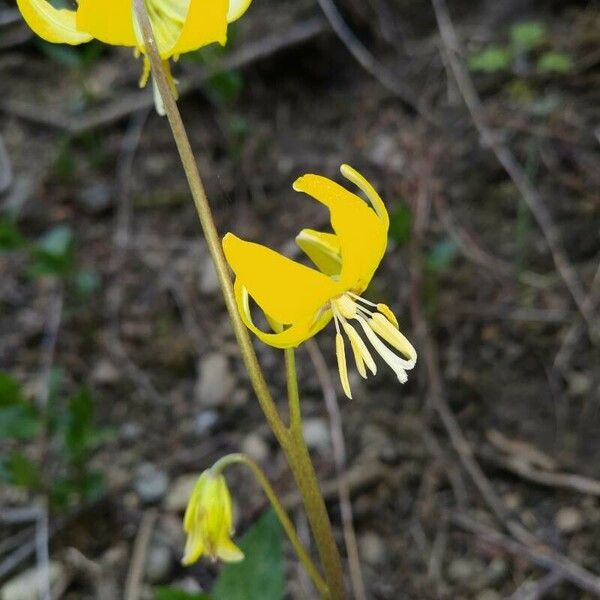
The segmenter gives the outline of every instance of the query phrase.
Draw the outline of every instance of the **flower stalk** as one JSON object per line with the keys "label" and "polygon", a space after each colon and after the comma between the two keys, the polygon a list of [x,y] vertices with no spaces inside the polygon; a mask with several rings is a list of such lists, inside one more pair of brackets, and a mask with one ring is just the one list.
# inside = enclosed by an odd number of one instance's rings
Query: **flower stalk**
{"label": "flower stalk", "polygon": [[[286,455],[302,497],[323,567],[328,595],[331,600],[343,600],[345,596],[341,560],[336,545],[327,511],[302,433],[299,405],[297,382],[290,385],[290,392],[294,407],[294,424],[288,429],[282,419],[272,398],[253,348],[249,334],[239,314],[228,269],[207,197],[183,122],[158,50],[149,17],[143,0],[134,0],[134,10],[144,40],[146,53],[150,61],[153,75],[173,134],[211,257],[213,261],[237,342],[253,388],[270,427]],[[295,366],[288,357],[288,383],[295,375]]]}
{"label": "flower stalk", "polygon": [[211,470],[215,475],[219,475],[229,466],[233,464],[242,464],[249,468],[253,474],[266,495],[297,555],[317,589],[322,596],[327,597],[328,593],[328,586],[311,559],[300,540],[294,527],[284,508],[263,471],[256,462],[246,455],[242,453],[233,453],[225,456],[221,458],[212,466]]}

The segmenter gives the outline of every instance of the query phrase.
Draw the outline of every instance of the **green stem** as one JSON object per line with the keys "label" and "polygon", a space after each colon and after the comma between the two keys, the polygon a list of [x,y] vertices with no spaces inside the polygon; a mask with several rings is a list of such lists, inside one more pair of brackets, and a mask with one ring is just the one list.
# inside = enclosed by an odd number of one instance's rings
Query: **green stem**
{"label": "green stem", "polygon": [[143,34],[147,55],[151,62],[152,74],[158,87],[186,176],[211,257],[214,263],[225,302],[242,355],[245,364],[259,401],[271,428],[280,442],[285,436],[285,426],[280,418],[263,376],[249,336],[238,312],[227,264],[222,250],[220,238],[216,229],[207,197],[183,122],[165,72],[163,62],[159,55],[151,25],[143,0],[135,0],[134,4],[137,18]]}
{"label": "green stem", "polygon": [[289,430],[302,430],[302,420],[296,369],[295,356],[294,348],[284,349],[286,369],[286,375],[288,395],[289,417],[290,423]]}
{"label": "green stem", "polygon": [[213,466],[211,470],[217,474],[221,473],[227,467],[232,464],[243,464],[249,468],[257,479],[274,510],[296,553],[315,585],[320,594],[325,597],[329,594],[327,584],[312,561],[299,538],[291,521],[266,476],[258,464],[251,459],[247,455],[240,453],[236,453],[227,455],[219,459]]}
{"label": "green stem", "polygon": [[330,598],[334,600],[343,600],[345,596],[341,564],[327,512],[302,434],[301,426],[288,430],[281,418],[270,393],[247,331],[238,312],[228,268],[206,194],[183,122],[165,72],[165,68],[159,54],[149,17],[143,0],[134,0],[134,11],[144,39],[146,53],[150,61],[153,75],[161,97],[186,176],[211,257],[214,263],[221,289],[241,354],[253,388],[269,425],[286,455],[302,497],[324,570]]}
{"label": "green stem", "polygon": [[338,551],[326,506],[319,485],[318,481],[303,434],[300,401],[298,389],[294,349],[285,349],[286,374],[288,385],[288,397],[290,417],[289,438],[289,446],[286,452],[293,473],[302,497],[303,501],[327,579],[332,598],[342,600],[345,596],[341,559]]}

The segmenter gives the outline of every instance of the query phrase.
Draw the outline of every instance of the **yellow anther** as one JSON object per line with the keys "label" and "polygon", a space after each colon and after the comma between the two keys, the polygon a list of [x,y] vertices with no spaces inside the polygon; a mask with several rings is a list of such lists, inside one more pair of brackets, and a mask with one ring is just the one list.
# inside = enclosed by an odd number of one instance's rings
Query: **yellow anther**
{"label": "yellow anther", "polygon": [[354,327],[346,321],[343,321],[343,328],[350,341],[358,371],[363,378],[367,377],[365,366],[365,364],[374,375],[376,374],[377,368],[375,363],[366,345]]}
{"label": "yellow anther", "polygon": [[382,303],[376,305],[377,310],[385,316],[391,324],[392,323],[396,328],[400,328],[398,322],[394,314],[388,306]]}
{"label": "yellow anther", "polygon": [[369,320],[369,324],[376,333],[393,347],[407,357],[411,362],[416,360],[416,352],[414,348],[403,334],[390,323],[382,314],[376,313]]}
{"label": "yellow anther", "polygon": [[149,60],[147,56],[144,56],[143,63],[143,68],[142,73],[140,77],[139,83],[139,87],[142,88],[146,85],[150,76],[151,70],[151,65]]}
{"label": "yellow anther", "polygon": [[336,354],[338,365],[340,379],[344,392],[349,399],[352,399],[348,375],[344,341],[342,335],[338,332],[336,335]]}

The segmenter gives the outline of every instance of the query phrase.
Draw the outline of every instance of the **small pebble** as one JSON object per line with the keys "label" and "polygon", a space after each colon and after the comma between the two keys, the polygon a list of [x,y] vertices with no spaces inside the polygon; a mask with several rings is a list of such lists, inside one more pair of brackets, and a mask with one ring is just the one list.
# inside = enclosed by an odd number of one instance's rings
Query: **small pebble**
{"label": "small pebble", "polygon": [[227,401],[235,386],[235,380],[231,371],[229,363],[225,355],[218,353],[210,353],[202,358],[200,362],[200,379],[196,389],[196,396],[203,405],[211,407],[215,407],[220,405]]}
{"label": "small pebble", "polygon": [[97,182],[87,185],[81,186],[76,196],[76,200],[81,207],[91,214],[96,215],[104,212],[112,206],[114,200],[114,196],[112,186],[104,182]]}
{"label": "small pebble", "polygon": [[492,589],[485,589],[477,593],[476,600],[501,600],[502,596],[501,594]]}
{"label": "small pebble", "polygon": [[385,548],[385,544],[381,536],[373,532],[368,532],[360,536],[359,551],[362,558],[367,564],[374,565],[378,565],[384,562],[386,553]]}
{"label": "small pebble", "polygon": [[145,572],[147,581],[153,584],[160,583],[166,581],[171,573],[173,564],[173,558],[170,549],[163,544],[158,543],[151,546],[146,557]]}
{"label": "small pebble", "polygon": [[[0,600],[36,600],[41,596],[39,588],[40,574],[38,567],[34,567],[23,571],[7,581],[0,588]],[[55,561],[50,561],[48,565],[48,570],[50,585],[51,589],[59,586],[60,582],[64,580],[66,576],[65,570],[62,564]]]}
{"label": "small pebble", "polygon": [[308,418],[303,420],[303,430],[305,441],[309,449],[320,451],[329,451],[331,447],[330,431],[327,422],[322,418],[317,417],[315,418]]}
{"label": "small pebble", "polygon": [[201,473],[192,473],[179,476],[172,484],[165,499],[165,507],[168,511],[175,512],[183,512],[185,509],[194,487]]}
{"label": "small pebble", "polygon": [[198,414],[194,419],[192,429],[196,435],[201,436],[211,431],[217,423],[219,419],[219,416],[217,412],[213,410],[205,410]]}
{"label": "small pebble", "polygon": [[212,260],[210,256],[207,256],[202,267],[201,275],[199,285],[200,292],[205,295],[214,295],[219,291],[220,287],[218,277]]}
{"label": "small pebble", "polygon": [[110,385],[118,382],[120,375],[119,371],[112,362],[106,359],[100,359],[93,369],[91,377],[94,382],[99,385]]}
{"label": "small pebble", "polygon": [[134,482],[134,488],[141,501],[145,503],[153,503],[162,499],[166,493],[169,485],[169,479],[166,473],[150,463],[145,463],[138,468],[136,478]]}
{"label": "small pebble", "polygon": [[468,582],[481,573],[481,564],[477,561],[466,558],[455,558],[450,564],[448,568],[448,578],[455,582]]}
{"label": "small pebble", "polygon": [[244,438],[241,445],[242,452],[254,460],[259,463],[263,462],[269,457],[269,448],[267,444],[261,436],[255,433],[251,433]]}
{"label": "small pebble", "polygon": [[127,441],[131,441],[136,440],[140,436],[142,432],[142,428],[140,424],[134,421],[130,421],[123,424],[120,429],[120,435],[123,440]]}
{"label": "small pebble", "polygon": [[557,513],[555,517],[555,526],[562,532],[568,534],[573,533],[581,528],[583,524],[583,517],[581,511],[574,507],[562,507]]}

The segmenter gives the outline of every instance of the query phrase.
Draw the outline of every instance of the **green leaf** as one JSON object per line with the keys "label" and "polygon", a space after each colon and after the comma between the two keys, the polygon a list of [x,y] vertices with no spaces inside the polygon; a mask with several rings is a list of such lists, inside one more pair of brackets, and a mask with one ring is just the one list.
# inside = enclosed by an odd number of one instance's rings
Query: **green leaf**
{"label": "green leaf", "polygon": [[7,374],[0,372],[0,439],[18,439],[22,440],[29,439],[35,436],[39,430],[40,424],[37,411],[23,396],[21,387],[19,383]]}
{"label": "green leaf", "polygon": [[45,55],[53,61],[63,66],[70,68],[80,68],[82,65],[82,55],[77,49],[72,46],[61,44],[48,43],[40,39],[36,39],[36,44],[42,52]]}
{"label": "green leaf", "polygon": [[453,240],[448,239],[436,243],[430,250],[427,256],[426,263],[427,269],[431,271],[442,271],[450,266],[457,254],[458,248],[456,244]]}
{"label": "green leaf", "polygon": [[410,239],[412,224],[412,212],[407,204],[403,203],[393,209],[390,215],[389,236],[396,242],[400,244],[406,244]]}
{"label": "green leaf", "polygon": [[224,71],[211,76],[206,83],[207,88],[214,101],[218,104],[225,104],[234,102],[239,96],[243,88],[244,83],[241,74],[237,71]]}
{"label": "green leaf", "polygon": [[545,73],[567,73],[571,71],[573,67],[573,63],[571,58],[567,53],[556,51],[548,51],[539,58],[537,66],[539,71]]}
{"label": "green leaf", "polygon": [[507,69],[511,61],[511,54],[507,49],[499,46],[490,46],[471,56],[469,60],[469,66],[471,70],[492,73]]}
{"label": "green leaf", "polygon": [[518,53],[523,53],[528,52],[539,46],[544,40],[546,32],[545,27],[542,23],[534,21],[528,21],[514,24],[510,31],[510,38],[513,49]]}
{"label": "green leaf", "polygon": [[12,484],[30,489],[38,489],[41,478],[39,468],[23,454],[19,452],[14,452],[0,462],[0,476]]}
{"label": "green leaf", "polygon": [[73,233],[71,229],[68,225],[59,225],[54,227],[43,235],[38,244],[39,250],[56,257],[62,257],[69,253],[73,244]]}
{"label": "green leaf", "polygon": [[73,233],[70,227],[66,225],[60,225],[53,228],[41,237],[38,243],[32,250],[32,254],[35,261],[30,270],[30,274],[35,277],[49,275],[66,275],[72,270],[74,259],[74,238]]}
{"label": "green leaf", "polygon": [[12,220],[5,218],[0,218],[0,250],[17,250],[23,247],[26,243],[17,226]]}
{"label": "green leaf", "polygon": [[163,586],[154,587],[155,600],[211,600],[210,596],[206,594],[190,593],[173,587]]}
{"label": "green leaf", "polygon": [[65,434],[65,442],[67,449],[73,458],[79,458],[83,456],[90,446],[90,442],[93,434],[92,425],[94,408],[92,396],[88,389],[82,388],[69,398],[67,412],[68,416]]}
{"label": "green leaf", "polygon": [[92,270],[81,270],[76,273],[73,282],[76,293],[82,298],[85,299],[91,298],[101,287],[101,281],[97,272]]}
{"label": "green leaf", "polygon": [[225,565],[214,587],[212,594],[215,600],[255,600],[259,598],[263,600],[282,600],[284,589],[284,568],[282,550],[282,537],[280,525],[274,512],[270,510],[261,517],[244,535],[239,544],[245,555],[245,559],[238,563],[229,563]]}
{"label": "green leaf", "polygon": [[22,393],[21,385],[13,378],[9,375],[3,372],[0,372],[0,407],[11,406],[25,402],[25,399]]}
{"label": "green leaf", "polygon": [[25,405],[15,405],[0,408],[0,439],[13,439],[26,440],[35,437],[39,431],[40,427],[40,423],[37,412],[33,406]]}

